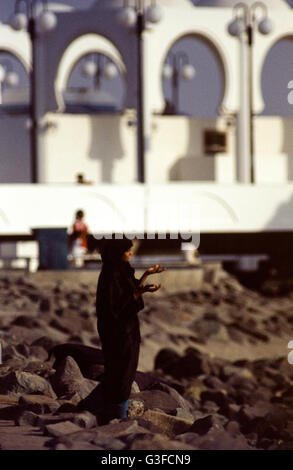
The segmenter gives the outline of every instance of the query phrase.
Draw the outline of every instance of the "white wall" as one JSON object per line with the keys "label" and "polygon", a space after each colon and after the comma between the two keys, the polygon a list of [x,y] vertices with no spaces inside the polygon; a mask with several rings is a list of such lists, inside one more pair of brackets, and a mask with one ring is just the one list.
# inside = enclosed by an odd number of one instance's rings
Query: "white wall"
{"label": "white wall", "polygon": [[[115,115],[89,115],[50,114],[46,115],[41,168],[42,166],[42,183],[75,183],[77,173],[84,173],[86,179],[96,183],[136,183],[136,129],[130,112],[123,116]],[[226,118],[212,119],[201,119],[178,116],[164,116],[154,115],[151,124],[151,147],[147,155],[148,178],[150,183],[164,183],[170,181],[212,181],[220,183],[235,182],[235,125],[228,126]],[[255,119],[255,162],[256,182],[284,182],[293,180],[293,146],[292,139],[293,119],[287,118],[260,116]],[[7,117],[2,115],[0,119],[0,183],[30,182],[30,142],[26,116]],[[204,129],[227,130],[228,145],[227,153],[210,156],[204,155],[203,142]]]}

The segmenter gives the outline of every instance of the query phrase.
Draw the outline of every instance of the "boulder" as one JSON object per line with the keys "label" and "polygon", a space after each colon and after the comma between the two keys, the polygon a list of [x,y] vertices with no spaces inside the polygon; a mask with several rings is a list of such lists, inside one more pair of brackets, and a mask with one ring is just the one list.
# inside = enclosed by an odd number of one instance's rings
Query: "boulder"
{"label": "boulder", "polygon": [[80,430],[81,428],[76,424],[70,421],[65,421],[57,423],[53,424],[50,424],[44,427],[44,434],[47,435],[57,437],[66,435],[74,433]]}
{"label": "boulder", "polygon": [[63,360],[59,362],[56,372],[51,378],[51,383],[56,394],[60,397],[73,396],[71,395],[77,393],[80,397],[82,399],[89,395],[94,388],[96,387],[97,383],[89,379],[85,379],[82,374],[77,364],[73,358],[67,355]]}
{"label": "boulder", "polygon": [[177,435],[182,433],[187,432],[192,425],[194,420],[189,420],[169,415],[159,410],[148,410],[144,413],[143,418],[150,421],[157,426],[158,426],[162,434],[166,435],[171,438]]}
{"label": "boulder", "polygon": [[47,396],[41,395],[33,395],[23,394],[19,399],[18,403],[23,410],[31,411],[37,414],[43,414],[55,412],[59,408],[59,403],[54,399]]}
{"label": "boulder", "polygon": [[164,392],[160,390],[147,390],[136,394],[132,394],[131,396],[134,400],[138,400],[143,402],[145,410],[157,408],[161,409],[163,411],[170,411],[178,407],[178,401],[172,397],[169,393]]}
{"label": "boulder", "polygon": [[73,423],[78,425],[78,426],[82,428],[89,429],[97,426],[97,423],[96,416],[91,413],[87,411],[84,411],[84,412],[76,414],[73,419]]}
{"label": "boulder", "polygon": [[28,372],[14,371],[3,377],[0,377],[0,393],[5,394],[43,394],[48,396],[52,398],[56,398],[56,395],[51,386],[49,382],[45,379],[35,374],[32,374]]}
{"label": "boulder", "polygon": [[130,450],[166,450],[172,451],[185,450],[187,451],[197,449],[193,446],[176,440],[169,440],[166,436],[159,434],[155,434],[150,436],[151,435],[137,436],[133,441],[130,447]]}

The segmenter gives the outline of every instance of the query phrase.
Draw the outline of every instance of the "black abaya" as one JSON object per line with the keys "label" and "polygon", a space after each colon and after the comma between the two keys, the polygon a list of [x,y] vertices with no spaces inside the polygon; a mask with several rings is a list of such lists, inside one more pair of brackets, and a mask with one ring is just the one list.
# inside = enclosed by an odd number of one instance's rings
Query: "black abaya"
{"label": "black abaya", "polygon": [[139,322],[137,314],[144,306],[141,295],[136,301],[134,298],[134,291],[139,281],[134,277],[134,270],[128,262],[118,260],[114,263],[104,261],[97,286],[96,306],[98,321],[98,330],[100,337],[104,356],[105,370],[103,384],[104,393],[108,400],[113,403],[120,403],[128,400],[138,364],[140,341],[140,333]]}

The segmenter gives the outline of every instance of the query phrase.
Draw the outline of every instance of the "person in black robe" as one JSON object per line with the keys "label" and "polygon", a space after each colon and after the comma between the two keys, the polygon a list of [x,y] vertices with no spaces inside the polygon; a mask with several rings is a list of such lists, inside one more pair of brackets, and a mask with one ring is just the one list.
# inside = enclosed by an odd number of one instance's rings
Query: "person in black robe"
{"label": "person in black robe", "polygon": [[148,275],[161,272],[166,269],[158,265],[149,268],[139,280],[135,278],[135,272],[129,262],[132,252],[132,241],[127,239],[105,240],[100,249],[102,261],[102,267],[97,286],[96,305],[98,332],[101,340],[104,359],[104,374],[102,382],[103,411],[100,415],[99,423],[104,424],[115,418],[125,418],[127,414],[128,402],[138,363],[140,343],[141,339],[139,325],[138,312],[145,306],[142,296],[143,292],[156,292],[162,285],[149,284],[143,285]]}

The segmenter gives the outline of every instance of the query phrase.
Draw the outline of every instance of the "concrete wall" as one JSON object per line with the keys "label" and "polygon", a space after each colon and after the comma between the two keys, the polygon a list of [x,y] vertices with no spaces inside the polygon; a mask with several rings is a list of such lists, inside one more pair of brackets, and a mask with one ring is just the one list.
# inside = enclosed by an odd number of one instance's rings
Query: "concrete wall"
{"label": "concrete wall", "polygon": [[[83,173],[87,179],[94,183],[132,183],[136,181],[136,131],[132,114],[127,112],[124,116],[114,115],[66,115],[50,113],[46,117],[43,138],[43,152],[40,164],[43,183],[75,183],[77,173]],[[164,183],[170,181],[212,181],[220,183],[235,182],[235,128],[226,118],[210,119],[187,118],[180,116],[162,116],[154,115],[151,122],[151,145],[146,162],[148,182],[153,183]],[[293,181],[293,146],[291,137],[293,125],[293,118],[286,118],[261,116],[255,119],[255,166],[257,183]],[[26,116],[14,116],[9,117],[0,115],[0,183],[30,182],[30,152],[29,132]],[[203,137],[205,129],[227,130],[227,154],[204,155]]]}

